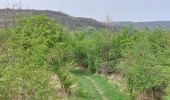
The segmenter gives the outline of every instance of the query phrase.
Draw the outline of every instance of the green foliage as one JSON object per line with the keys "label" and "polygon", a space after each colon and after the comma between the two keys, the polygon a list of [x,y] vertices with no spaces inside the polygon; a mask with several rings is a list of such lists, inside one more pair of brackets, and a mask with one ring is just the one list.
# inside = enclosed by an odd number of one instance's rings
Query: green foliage
{"label": "green foliage", "polygon": [[[124,50],[120,50],[123,51],[122,56],[123,54],[122,61],[119,63],[123,63],[124,68],[121,69],[123,69],[122,71],[124,72],[127,79],[127,83],[128,85],[129,91],[132,97],[144,91],[150,90],[155,87],[161,87],[161,86],[166,84],[169,80],[167,76],[169,76],[170,74],[168,74],[167,70],[169,65],[166,62],[168,58],[169,52],[169,45],[167,37],[168,37],[168,33],[167,33],[163,31],[158,30],[151,32],[147,31],[139,32],[135,34],[131,34],[128,41],[127,42],[125,38],[119,41],[125,40],[126,41],[122,43],[125,44],[123,47],[119,47]],[[125,35],[124,38],[126,37]],[[119,64],[118,67],[120,66]]]}
{"label": "green foliage", "polygon": [[[111,39],[112,38],[111,34],[107,33],[97,32],[79,32],[81,33],[76,33],[75,32],[73,41],[74,41],[72,46],[74,53],[75,56],[74,57],[76,62],[84,65],[90,69],[92,73],[93,72],[97,72],[95,71],[100,68],[102,62],[107,62],[107,63],[112,60],[110,58],[110,53],[112,48],[112,44]],[[109,64],[108,65],[110,68]]]}
{"label": "green foliage", "polygon": [[60,67],[57,71],[58,75],[60,79],[61,84],[63,88],[63,90],[64,88],[66,92],[70,94],[71,94],[71,88],[72,90],[71,86],[73,85],[73,80],[72,75],[69,73],[70,72],[63,67]]}
{"label": "green foliage", "polygon": [[[44,16],[33,16],[31,17],[26,17],[18,20],[15,28],[4,30],[0,30],[0,95],[0,99],[11,99],[15,98],[28,99],[50,99],[57,98],[56,91],[59,92],[50,84],[51,78],[56,74],[59,79],[62,88],[66,93],[71,94],[71,88],[73,84],[73,79],[70,73],[68,63],[74,63],[82,65],[92,72],[96,72],[101,69],[108,70],[111,72],[120,73],[126,78],[127,86],[130,95],[133,99],[141,93],[146,91],[153,90],[158,87],[165,98],[169,99],[170,69],[170,36],[169,32],[160,30],[151,31],[147,30],[141,31],[137,31],[130,28],[126,28],[118,33],[113,34],[103,30],[96,32],[92,31],[72,33],[66,31],[59,25],[50,20]],[[97,76],[91,76],[99,87],[103,90],[110,99],[114,99],[114,98],[121,99],[120,94],[112,89],[110,84],[106,84],[106,80]],[[82,86],[75,95],[84,97],[88,99],[94,97],[90,94],[100,95],[94,90],[89,92],[88,90],[96,88],[88,85],[93,82],[84,79],[81,72],[79,79],[82,81],[80,83]],[[113,98],[111,94],[115,94]],[[99,96],[98,99],[102,99]]]}
{"label": "green foliage", "polygon": [[[16,28],[12,30],[13,40],[15,42],[14,47],[15,47],[14,49],[18,49],[18,51],[21,57],[19,58],[26,57],[25,59],[27,59],[27,63],[31,62],[31,64],[40,65],[38,66],[43,66],[44,62],[44,61],[49,53],[50,53],[51,49],[55,48],[57,43],[61,41],[62,41],[62,37],[63,31],[61,27],[53,22],[47,18],[43,16],[33,16],[35,17],[25,18],[19,20],[17,28]],[[16,51],[17,54],[17,50]]]}
{"label": "green foliage", "polygon": [[[62,50],[62,48],[67,48],[65,45],[65,40],[67,43],[67,36],[62,27],[48,19],[47,17],[43,16],[34,16],[30,17],[27,17],[18,20],[17,25],[16,27],[6,32],[11,34],[10,35],[9,39],[5,40],[5,42],[9,42],[6,40],[11,40],[8,44],[2,43],[6,46],[10,45],[5,53],[5,57],[1,55],[2,60],[5,59],[5,65],[0,68],[1,72],[1,79],[0,83],[1,87],[0,86],[1,91],[5,91],[1,94],[2,99],[18,98],[29,99],[27,98],[38,99],[57,98],[56,92],[60,92],[58,90],[54,90],[53,85],[52,87],[50,83],[52,75],[49,73],[53,73],[50,71],[53,71],[59,76],[61,84],[67,89],[66,90],[70,88],[72,84],[71,78],[66,78],[63,83],[63,78],[65,78],[65,72],[68,77],[69,73],[64,70],[66,69],[63,69],[59,68],[65,64],[66,63],[63,63],[66,58],[65,52],[63,51],[67,49]],[[51,53],[54,53],[55,57],[51,55],[54,55]],[[59,71],[55,71],[56,69],[57,70],[60,69]]]}
{"label": "green foliage", "polygon": [[23,99],[36,99],[34,100],[44,99],[52,97],[53,98],[57,98],[57,96],[55,96],[55,91],[49,83],[49,79],[51,75],[46,69],[30,69],[30,68],[25,66],[25,68],[21,68],[19,65],[14,67],[14,69],[12,65],[2,69],[1,71],[3,76],[0,82],[1,86],[0,87],[1,92],[0,93],[0,99],[17,99],[18,98]]}
{"label": "green foliage", "polygon": [[165,100],[169,100],[170,98],[170,86],[168,84],[166,91],[166,95],[164,97]]}

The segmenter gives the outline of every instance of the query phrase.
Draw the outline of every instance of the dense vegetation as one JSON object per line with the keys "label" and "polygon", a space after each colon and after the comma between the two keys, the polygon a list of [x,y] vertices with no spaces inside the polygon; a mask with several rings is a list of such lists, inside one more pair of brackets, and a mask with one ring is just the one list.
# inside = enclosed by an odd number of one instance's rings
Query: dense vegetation
{"label": "dense vegetation", "polygon": [[[170,100],[170,41],[170,32],[161,30],[150,31],[147,29],[143,31],[137,31],[130,28],[126,28],[119,32],[114,32],[107,30],[94,31],[76,32],[70,32],[64,29],[63,27],[44,16],[34,16],[18,19],[15,27],[14,28],[0,30],[0,99],[38,99],[36,100],[45,99],[52,99],[61,98],[67,95],[69,99],[94,99],[125,100],[129,99],[133,100],[144,99],[145,97],[157,99],[161,99]],[[116,84],[111,84],[106,76],[110,75],[110,74],[119,75],[124,79],[126,88],[125,92],[121,92]],[[105,74],[105,77],[91,73]],[[77,66],[79,68],[83,68],[83,71],[76,70]]]}

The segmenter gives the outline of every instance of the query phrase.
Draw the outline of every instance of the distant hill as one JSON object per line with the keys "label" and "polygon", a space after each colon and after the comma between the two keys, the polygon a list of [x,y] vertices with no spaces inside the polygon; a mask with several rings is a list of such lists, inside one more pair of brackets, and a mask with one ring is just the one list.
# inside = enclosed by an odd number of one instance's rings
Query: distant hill
{"label": "distant hill", "polygon": [[18,10],[4,9],[0,9],[0,27],[3,27],[10,26],[10,23],[11,25],[13,19],[17,16],[23,14],[21,15],[28,16],[33,14],[36,15],[44,14],[46,15],[53,20],[63,25],[64,26],[65,26],[70,29],[76,29],[76,30],[84,28],[93,28],[97,29],[101,28],[105,28],[105,26],[100,22],[96,20],[89,18],[76,17],[70,16],[64,13],[57,11],[59,12],[54,11],[44,10]]}
{"label": "distant hill", "polygon": [[[105,22],[101,22],[91,18],[89,18],[75,17],[71,16],[59,11],[58,12],[54,11],[44,10],[29,10],[31,9],[23,10],[18,10],[4,9],[0,9],[0,28],[5,27],[7,27],[11,25],[13,21],[16,17],[17,16],[21,14],[25,16],[29,16],[33,14],[35,15],[44,14],[46,15],[53,20],[72,30],[93,29],[95,30],[98,29],[106,28],[106,24]],[[147,27],[150,29],[154,29],[159,27],[162,28],[166,29],[170,29],[170,21],[153,21],[149,22],[114,22],[110,24],[117,30],[119,30],[121,27],[126,26],[124,27],[129,26],[134,27],[136,29],[143,29]]]}
{"label": "distant hill", "polygon": [[152,21],[148,22],[115,22],[114,25],[118,27],[126,26],[130,26],[135,28],[138,29],[145,29],[146,27],[152,30],[156,28],[170,29],[170,21]]}

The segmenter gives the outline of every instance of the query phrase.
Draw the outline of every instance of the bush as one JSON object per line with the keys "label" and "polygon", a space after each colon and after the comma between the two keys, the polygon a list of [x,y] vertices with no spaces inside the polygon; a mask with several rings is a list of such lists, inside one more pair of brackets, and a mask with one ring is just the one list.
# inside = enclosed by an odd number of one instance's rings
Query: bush
{"label": "bush", "polygon": [[155,93],[155,87],[159,87],[163,89],[163,91],[165,91],[164,87],[161,86],[167,85],[166,84],[169,80],[167,76],[169,76],[170,74],[168,74],[168,63],[166,63],[166,60],[169,59],[168,55],[170,54],[169,51],[169,41],[167,38],[168,36],[166,32],[158,30],[152,32],[148,31],[139,32],[135,34],[131,34],[130,37],[129,41],[125,41],[124,44],[128,44],[123,48],[123,47],[120,48],[124,49],[122,60],[123,64],[124,67],[122,71],[125,73],[125,76],[127,79],[128,88],[132,98],[145,91],[152,90],[153,88],[153,93]]}
{"label": "bush", "polygon": [[[6,51],[3,56],[0,56],[0,58],[4,58],[0,61],[1,63],[4,59],[6,61],[0,68],[1,72],[0,89],[1,92],[0,97],[3,99],[19,99],[17,98],[26,99],[48,99],[57,98],[56,92],[60,92],[58,90],[54,90],[54,89],[50,84],[51,74],[54,69],[56,69],[55,67],[59,68],[63,65],[62,61],[63,63],[64,56],[56,55],[57,60],[50,56],[52,53],[59,52],[63,52],[61,46],[58,45],[63,44],[64,41],[66,41],[66,36],[64,31],[61,26],[53,22],[46,17],[44,16],[32,16],[30,17],[26,17],[18,20],[17,25],[16,27],[11,29],[7,31],[8,35],[10,32],[10,37],[6,40],[4,41],[8,43],[9,44],[3,43],[1,43],[6,45]],[[65,77],[70,74],[69,73],[68,71],[65,75],[65,72],[62,72],[66,69],[62,69],[57,72],[57,73],[63,86],[67,90],[71,87],[71,82],[67,82],[68,78],[66,79],[62,79]],[[9,46],[7,45],[10,44]],[[54,63],[57,62],[59,63]]]}

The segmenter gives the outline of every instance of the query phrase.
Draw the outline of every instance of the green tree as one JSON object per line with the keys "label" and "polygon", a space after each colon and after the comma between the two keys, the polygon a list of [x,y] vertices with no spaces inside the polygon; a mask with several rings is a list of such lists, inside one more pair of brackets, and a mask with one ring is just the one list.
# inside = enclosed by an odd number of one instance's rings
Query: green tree
{"label": "green tree", "polygon": [[[60,75],[66,72],[65,71],[65,70],[60,67],[64,66],[63,60],[67,57],[63,51],[67,49],[61,50],[66,47],[66,45],[63,41],[67,41],[67,35],[61,26],[51,21],[51,20],[44,16],[32,16],[30,17],[26,17],[18,20],[17,25],[15,28],[9,30],[11,41],[11,45],[8,49],[9,51],[7,52],[8,56],[4,57],[7,61],[5,65],[1,70],[2,75],[2,79],[0,82],[1,86],[0,87],[1,91],[3,91],[0,96],[3,99],[19,98],[26,99],[40,99],[55,98],[58,96],[54,93],[58,90],[54,90],[54,86],[51,86],[50,81],[51,81],[51,77],[56,74],[59,76],[61,84],[67,90],[72,84],[70,78],[67,78],[67,81],[62,79],[64,78],[62,77],[69,76],[69,72],[65,75]],[[60,72],[58,70],[62,71],[62,73],[58,73]],[[50,55],[55,55],[55,58],[54,56]],[[68,83],[69,81],[69,84],[65,84]]]}

